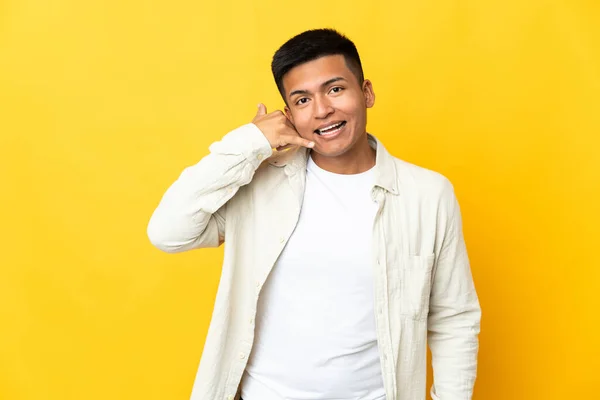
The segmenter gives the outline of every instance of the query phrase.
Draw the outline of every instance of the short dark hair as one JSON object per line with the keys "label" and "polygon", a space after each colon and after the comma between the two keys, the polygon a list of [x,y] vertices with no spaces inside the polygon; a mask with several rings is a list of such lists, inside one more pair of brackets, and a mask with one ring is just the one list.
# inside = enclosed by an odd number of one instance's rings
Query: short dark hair
{"label": "short dark hair", "polygon": [[283,77],[294,67],[319,58],[330,55],[343,55],[347,66],[353,73],[361,86],[364,81],[363,69],[357,49],[354,43],[344,35],[333,29],[315,29],[306,31],[297,35],[290,39],[275,52],[271,65],[272,72],[277,86],[284,100],[287,103],[286,97],[283,85]]}

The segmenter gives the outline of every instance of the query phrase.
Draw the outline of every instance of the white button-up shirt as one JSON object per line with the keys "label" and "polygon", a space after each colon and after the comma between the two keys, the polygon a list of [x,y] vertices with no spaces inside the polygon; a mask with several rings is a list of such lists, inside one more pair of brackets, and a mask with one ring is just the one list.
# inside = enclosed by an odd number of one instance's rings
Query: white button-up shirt
{"label": "white button-up shirt", "polygon": [[[390,155],[378,140],[369,134],[369,142],[376,150],[375,181],[371,194],[378,206],[373,228],[373,258],[377,339],[387,400],[425,400],[427,342],[431,348],[434,379],[431,394],[434,400],[471,400],[476,376],[479,332],[481,312],[463,237],[461,214],[451,183],[440,174],[405,162]],[[174,253],[226,243],[222,273],[212,318],[192,393],[191,400],[239,399],[239,386],[254,340],[257,303],[263,285],[296,225],[302,207],[308,150],[301,147],[274,153],[267,139],[254,124],[247,124],[227,134],[222,140],[211,145],[209,154],[196,165],[186,168],[165,194],[149,222],[148,235],[152,243],[161,250]]]}

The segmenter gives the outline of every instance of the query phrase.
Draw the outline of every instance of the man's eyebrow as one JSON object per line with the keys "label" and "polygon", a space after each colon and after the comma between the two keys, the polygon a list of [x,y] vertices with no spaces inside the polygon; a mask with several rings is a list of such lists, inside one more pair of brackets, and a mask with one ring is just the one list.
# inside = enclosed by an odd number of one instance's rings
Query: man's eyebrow
{"label": "man's eyebrow", "polygon": [[342,80],[346,80],[345,78],[341,77],[336,77],[331,79],[330,79],[322,84],[321,86],[322,88],[327,86],[338,81]]}
{"label": "man's eyebrow", "polygon": [[[320,85],[321,88],[325,87],[329,85],[338,81],[344,80],[345,81],[346,79],[342,77],[336,77],[328,80]],[[306,90],[294,90],[289,94],[289,98],[290,98],[295,95],[302,94],[310,94],[310,92]]]}

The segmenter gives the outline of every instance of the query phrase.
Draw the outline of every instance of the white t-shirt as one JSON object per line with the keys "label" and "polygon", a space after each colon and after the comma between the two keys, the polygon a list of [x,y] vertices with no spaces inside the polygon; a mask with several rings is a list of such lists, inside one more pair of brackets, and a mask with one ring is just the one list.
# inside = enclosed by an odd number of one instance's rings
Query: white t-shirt
{"label": "white t-shirt", "polygon": [[360,174],[348,175],[336,174],[320,169],[309,156],[307,167],[306,186],[303,204],[298,224],[265,284],[262,290],[257,310],[255,343],[241,384],[242,398],[246,400],[376,400],[385,398],[375,327],[371,240],[377,204],[370,198],[374,180],[373,169]]}

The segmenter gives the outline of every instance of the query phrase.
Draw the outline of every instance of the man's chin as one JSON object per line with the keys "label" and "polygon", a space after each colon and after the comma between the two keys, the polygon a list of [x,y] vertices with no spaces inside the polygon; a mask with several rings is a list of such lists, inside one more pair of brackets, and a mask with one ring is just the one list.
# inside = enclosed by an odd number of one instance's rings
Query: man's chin
{"label": "man's chin", "polygon": [[348,152],[349,148],[345,147],[341,148],[328,148],[328,145],[324,148],[317,146],[315,146],[312,150],[313,153],[317,153],[320,156],[331,158],[339,157],[342,156]]}

